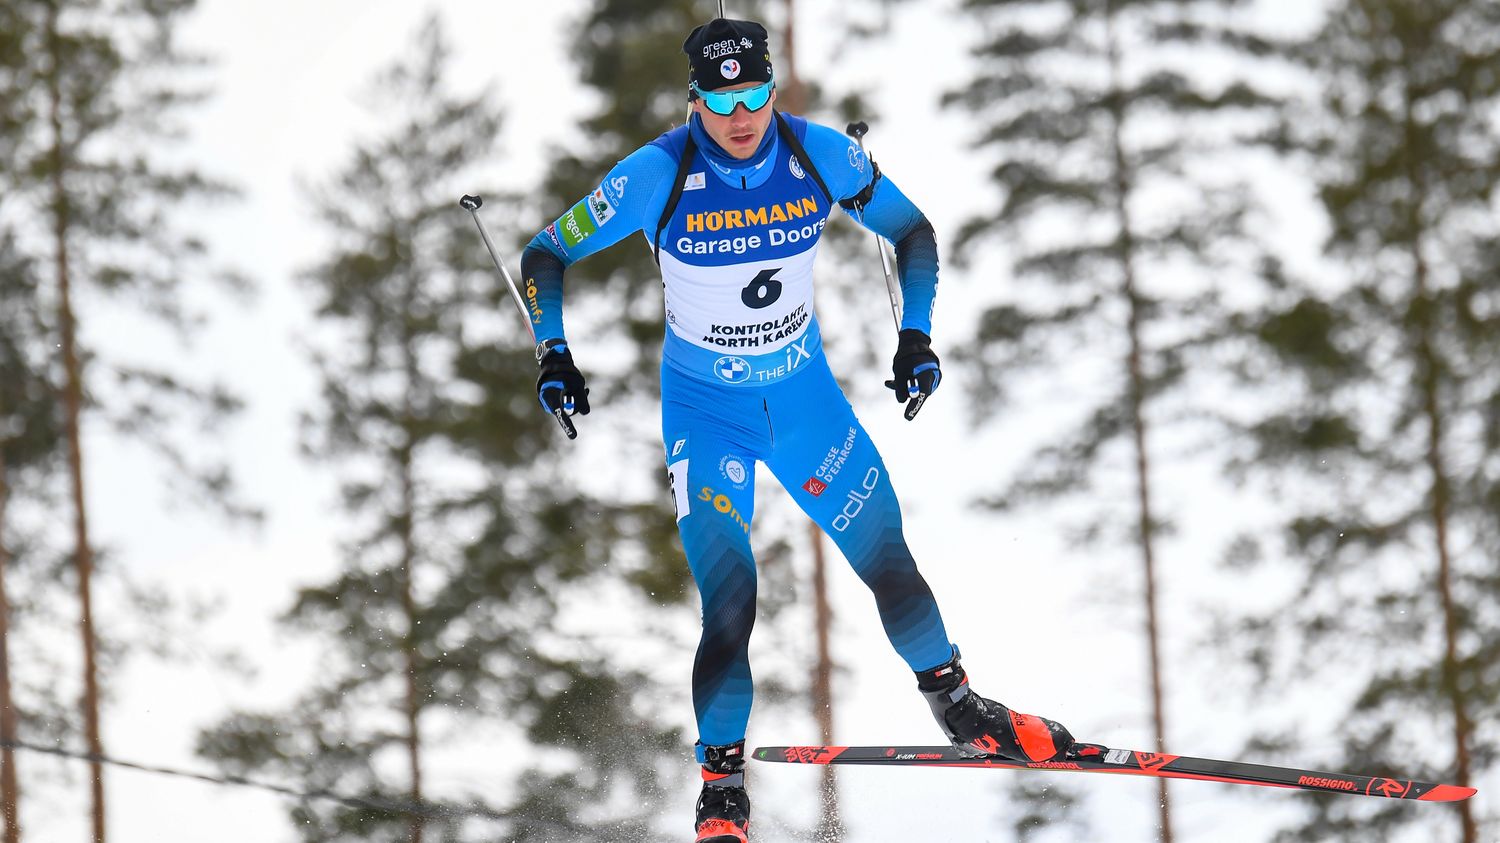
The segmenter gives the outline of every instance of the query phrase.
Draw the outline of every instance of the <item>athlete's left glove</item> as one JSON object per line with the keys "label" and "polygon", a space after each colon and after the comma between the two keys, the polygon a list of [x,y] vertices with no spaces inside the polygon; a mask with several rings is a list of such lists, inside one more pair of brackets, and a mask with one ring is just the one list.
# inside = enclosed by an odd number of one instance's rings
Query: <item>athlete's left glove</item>
{"label": "athlete's left glove", "polygon": [[556,417],[569,439],[576,439],[577,432],[570,418],[574,413],[587,415],[590,411],[588,393],[583,376],[576,366],[566,342],[559,339],[552,339],[539,344],[536,349],[536,355],[540,370],[537,382],[538,397],[543,409]]}
{"label": "athlete's left glove", "polygon": [[915,329],[902,329],[899,333],[898,348],[893,360],[894,379],[886,381],[885,385],[893,390],[897,401],[906,403],[905,418],[912,421],[927,398],[936,390],[941,380],[940,360],[930,348],[930,337],[922,331]]}

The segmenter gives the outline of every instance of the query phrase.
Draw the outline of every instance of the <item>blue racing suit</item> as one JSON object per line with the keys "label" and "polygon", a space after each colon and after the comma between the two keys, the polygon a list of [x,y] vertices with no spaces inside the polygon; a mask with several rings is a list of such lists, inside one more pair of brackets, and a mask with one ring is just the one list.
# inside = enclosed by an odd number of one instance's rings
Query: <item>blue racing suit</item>
{"label": "blue racing suit", "polygon": [[[564,267],[640,231],[659,249],[667,322],[662,365],[662,434],[679,532],[702,602],[703,631],[693,670],[693,697],[701,744],[724,745],[744,739],[753,693],[747,648],[755,616],[757,577],[750,544],[756,463],[764,463],[806,513],[828,534],[871,590],[888,638],[914,672],[934,668],[954,657],[938,608],[904,541],[900,509],[885,465],[828,368],[813,307],[812,266],[833,203],[859,196],[866,203],[855,218],[895,243],[905,304],[901,326],[928,332],[937,280],[937,254],[931,226],[913,204],[866,159],[860,147],[833,129],[782,114],[828,189],[825,195],[772,123],[757,153],[746,161],[731,158],[712,141],[695,115],[688,125],[664,134],[618,163],[595,190],[536,236],[523,255],[522,268],[537,339],[563,339],[562,278]],[[696,146],[677,208],[658,232],[690,131]]]}

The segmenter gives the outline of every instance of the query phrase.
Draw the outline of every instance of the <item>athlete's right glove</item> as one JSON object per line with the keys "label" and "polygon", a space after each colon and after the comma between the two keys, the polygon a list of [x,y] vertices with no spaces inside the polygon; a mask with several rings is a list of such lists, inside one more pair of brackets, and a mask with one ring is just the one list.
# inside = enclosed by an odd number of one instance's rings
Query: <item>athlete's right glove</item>
{"label": "athlete's right glove", "polygon": [[902,329],[899,333],[898,348],[893,360],[894,379],[886,381],[885,385],[893,390],[897,401],[906,403],[905,418],[912,421],[930,394],[936,390],[941,380],[940,361],[930,347],[930,337],[918,329]]}
{"label": "athlete's right glove", "polygon": [[575,413],[587,415],[590,411],[588,393],[583,376],[576,366],[565,340],[551,339],[537,345],[536,355],[540,370],[537,382],[538,397],[543,409],[556,417],[569,439],[576,439],[577,432],[569,416]]}

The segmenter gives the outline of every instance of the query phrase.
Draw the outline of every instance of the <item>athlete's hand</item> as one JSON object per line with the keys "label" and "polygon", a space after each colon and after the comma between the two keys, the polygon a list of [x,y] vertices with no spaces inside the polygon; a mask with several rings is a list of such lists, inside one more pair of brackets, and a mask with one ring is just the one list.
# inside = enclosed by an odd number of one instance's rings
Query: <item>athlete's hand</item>
{"label": "athlete's hand", "polygon": [[577,432],[570,418],[574,413],[587,415],[590,411],[588,393],[583,376],[574,363],[570,350],[564,341],[553,339],[538,345],[536,351],[540,370],[537,382],[538,397],[543,409],[556,417],[569,439],[576,439]]}
{"label": "athlete's hand", "polygon": [[894,379],[886,381],[885,385],[894,391],[896,400],[906,404],[905,418],[912,421],[927,399],[937,388],[941,380],[940,361],[930,347],[930,337],[924,332],[914,329],[904,329],[899,332],[898,348],[893,360]]}

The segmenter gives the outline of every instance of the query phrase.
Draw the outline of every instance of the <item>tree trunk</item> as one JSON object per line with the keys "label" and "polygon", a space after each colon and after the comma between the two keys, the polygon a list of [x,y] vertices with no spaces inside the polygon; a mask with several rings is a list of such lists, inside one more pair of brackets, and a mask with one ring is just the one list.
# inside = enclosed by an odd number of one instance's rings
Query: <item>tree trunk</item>
{"label": "tree trunk", "polygon": [[[1139,333],[1139,306],[1130,274],[1127,270],[1126,291],[1130,300],[1130,348],[1128,365],[1131,384],[1131,418],[1135,453],[1139,515],[1138,529],[1143,570],[1147,643],[1148,647],[1153,719],[1157,752],[1165,754],[1167,745],[1164,709],[1164,695],[1154,549],[1153,508],[1150,487],[1150,466],[1146,440],[1146,423],[1144,417],[1144,377],[1141,360],[1141,341]],[[1170,816],[1170,796],[1166,779],[1157,779],[1160,805],[1161,842],[1171,843],[1173,837]]]}
{"label": "tree trunk", "polygon": [[61,349],[64,369],[63,408],[74,519],[74,553],[80,608],[80,632],[83,650],[83,692],[81,701],[90,766],[93,843],[106,843],[105,803],[95,635],[92,601],[93,556],[88,531],[81,432],[83,389],[72,298],[67,238],[70,225],[69,202],[62,173],[67,164],[64,147],[59,59],[60,52],[57,5],[48,5],[47,35],[53,63],[47,81],[52,138],[51,157],[52,198]]}
{"label": "tree trunk", "polygon": [[[836,666],[831,655],[831,631],[833,615],[827,587],[826,557],[823,551],[822,532],[817,523],[809,522],[809,536],[814,564],[812,580],[814,597],[817,663],[813,673],[812,704],[814,719],[818,729],[820,744],[834,745],[834,724],[832,676]],[[843,829],[838,794],[836,772],[833,765],[823,765],[820,787],[820,804],[822,808],[815,831],[815,839],[819,841],[834,841],[842,839]]]}
{"label": "tree trunk", "polygon": [[[20,843],[18,774],[16,769],[13,744],[18,735],[18,720],[12,697],[9,651],[9,629],[10,609],[5,579],[10,563],[10,555],[5,540],[9,495],[9,480],[4,451],[4,441],[0,439],[0,743],[0,799],[0,817],[4,824],[3,843]],[[0,421],[4,420],[4,407],[0,405]]]}
{"label": "tree trunk", "polygon": [[[414,470],[414,454],[417,436],[413,431],[416,412],[411,400],[420,379],[420,369],[409,319],[414,308],[419,281],[408,277],[402,350],[406,384],[402,421],[404,441],[398,453],[398,469],[401,498],[399,520],[401,551],[400,580],[401,600],[406,629],[402,644],[406,692],[404,705],[407,730],[406,741],[409,762],[410,800],[414,806],[424,802],[419,721],[422,707],[419,677],[421,664],[417,641],[418,615],[414,589],[414,570],[417,554],[414,532],[417,518],[417,498]],[[410,820],[409,843],[422,843],[425,822],[423,817],[414,813]]]}
{"label": "tree trunk", "polygon": [[[1138,535],[1143,567],[1144,596],[1153,721],[1157,752],[1164,753],[1167,746],[1154,545],[1154,520],[1150,481],[1150,463],[1147,445],[1147,424],[1144,411],[1146,387],[1141,330],[1142,309],[1134,269],[1133,221],[1127,204],[1132,188],[1131,171],[1123,141],[1123,104],[1119,98],[1121,70],[1115,30],[1115,9],[1112,1],[1106,12],[1109,59],[1114,96],[1112,108],[1112,142],[1116,184],[1115,199],[1120,233],[1119,254],[1122,277],[1122,291],[1128,307],[1127,328],[1129,345],[1127,367],[1138,501]],[[1157,781],[1161,843],[1171,843],[1173,839],[1168,782],[1160,777]]]}
{"label": "tree trunk", "polygon": [[[414,485],[411,468],[411,454],[409,446],[402,451],[401,481],[402,495],[402,560],[400,580],[401,596],[406,625],[406,633],[403,648],[406,693],[405,712],[407,731],[406,741],[409,761],[410,799],[413,805],[420,805],[423,800],[421,749],[419,722],[421,708],[419,674],[420,662],[415,638],[418,630],[416,605],[413,587],[413,567],[415,559],[413,528],[415,516]],[[420,815],[413,814],[410,821],[410,843],[423,843],[424,821]]]}
{"label": "tree trunk", "polygon": [[[1459,665],[1458,646],[1459,626],[1458,611],[1452,589],[1453,576],[1449,534],[1451,483],[1446,471],[1443,447],[1446,417],[1440,402],[1441,363],[1433,346],[1433,303],[1429,281],[1430,275],[1421,240],[1424,229],[1421,210],[1426,191],[1420,174],[1412,166],[1408,176],[1417,195],[1410,212],[1412,231],[1416,233],[1412,248],[1415,293],[1417,374],[1428,430],[1426,460],[1430,476],[1430,502],[1436,554],[1438,562],[1437,581],[1444,622],[1444,650],[1441,672],[1441,692],[1448,697],[1454,719],[1455,783],[1461,786],[1469,786],[1471,775],[1470,745],[1474,728],[1458,681]],[[1458,810],[1462,831],[1462,843],[1479,843],[1478,829],[1471,806],[1466,802],[1459,802]]]}
{"label": "tree trunk", "polygon": [[[1473,725],[1467,712],[1466,702],[1458,681],[1459,663],[1457,639],[1459,634],[1458,612],[1452,589],[1453,578],[1448,530],[1451,484],[1445,470],[1443,452],[1444,416],[1439,405],[1437,364],[1427,331],[1430,326],[1424,324],[1419,350],[1424,412],[1428,420],[1427,461],[1431,475],[1431,505],[1438,566],[1438,583],[1444,623],[1444,652],[1441,672],[1443,694],[1448,695],[1454,719],[1455,783],[1461,786],[1469,786],[1471,777],[1470,745]],[[1471,807],[1467,802],[1459,802],[1458,807],[1464,843],[1479,843],[1478,831]]]}
{"label": "tree trunk", "polygon": [[[823,745],[833,745],[834,718],[832,678],[835,667],[831,652],[832,609],[828,594],[827,571],[821,531],[816,523],[809,521],[808,530],[813,559],[812,583],[817,660],[812,675],[811,701],[813,717]],[[796,0],[784,0],[786,12],[782,57],[785,81],[777,99],[780,109],[789,113],[804,114],[808,106],[805,87],[797,70],[795,42]],[[824,765],[820,781],[820,812],[815,831],[815,840],[832,841],[842,839],[844,833],[839,802],[836,771],[833,765]]]}
{"label": "tree trunk", "polygon": [[783,68],[782,79],[778,79],[778,100],[779,110],[790,113],[802,115],[808,106],[805,87],[797,70],[795,43],[795,0],[785,0],[786,14],[781,61]]}

